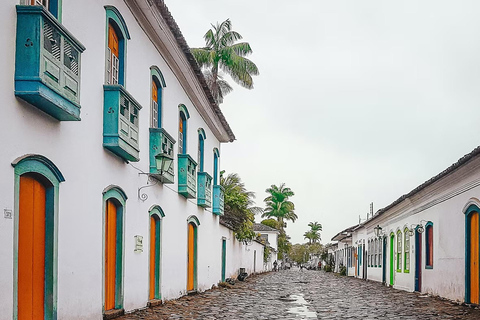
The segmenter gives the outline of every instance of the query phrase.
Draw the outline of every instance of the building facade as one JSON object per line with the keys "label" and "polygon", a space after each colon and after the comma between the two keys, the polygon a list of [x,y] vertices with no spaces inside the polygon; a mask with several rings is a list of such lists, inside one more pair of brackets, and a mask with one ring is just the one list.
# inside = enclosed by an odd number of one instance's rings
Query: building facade
{"label": "building facade", "polygon": [[[349,230],[352,249],[356,254],[353,258],[357,266],[362,266],[353,273],[349,271],[349,275],[381,282],[398,289],[426,293],[457,301],[475,304],[479,304],[480,270],[479,214],[480,210],[480,146],[442,172],[377,212],[366,221]],[[338,255],[347,236],[339,233],[332,240],[338,241]]]}
{"label": "building facade", "polygon": [[263,255],[263,246],[257,243],[246,249],[234,239],[229,229],[219,224],[219,215],[223,214],[223,191],[220,185],[219,169],[222,143],[232,142],[235,137],[211,93],[176,23],[163,2],[159,0],[84,0],[4,0],[0,5],[1,40],[5,43],[1,50],[0,96],[4,112],[5,135],[0,138],[0,200],[5,215],[0,221],[0,289],[0,319],[100,319],[105,315],[138,309],[162,300],[177,298],[190,292],[206,290],[226,277],[236,276],[239,268],[262,271],[254,262]]}

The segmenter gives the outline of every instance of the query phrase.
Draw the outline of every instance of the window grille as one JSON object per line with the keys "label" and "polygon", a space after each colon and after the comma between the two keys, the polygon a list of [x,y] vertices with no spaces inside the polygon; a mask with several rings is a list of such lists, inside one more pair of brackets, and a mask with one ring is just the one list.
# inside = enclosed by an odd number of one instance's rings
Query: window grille
{"label": "window grille", "polygon": [[397,271],[400,272],[401,272],[402,260],[402,233],[399,231],[397,234]]}
{"label": "window grille", "polygon": [[51,54],[57,61],[60,61],[61,53],[61,36],[57,29],[52,26],[51,24],[46,21],[44,23],[44,46],[45,50]]}
{"label": "window grille", "polygon": [[64,65],[69,69],[76,75],[78,76],[79,73],[78,58],[79,55],[77,50],[71,45],[69,41],[65,40],[64,43]]}
{"label": "window grille", "polygon": [[405,264],[404,269],[405,271],[409,271],[410,265],[410,238],[408,229],[406,229],[404,233],[404,238],[405,236],[404,243],[405,241],[404,246],[405,257],[404,262]]}

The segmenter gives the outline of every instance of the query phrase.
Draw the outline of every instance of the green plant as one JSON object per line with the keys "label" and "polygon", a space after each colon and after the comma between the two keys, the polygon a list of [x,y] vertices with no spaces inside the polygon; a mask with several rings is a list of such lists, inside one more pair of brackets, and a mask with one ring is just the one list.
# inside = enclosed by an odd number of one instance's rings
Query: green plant
{"label": "green plant", "polygon": [[324,266],[324,271],[329,272],[333,271],[332,270],[331,266],[327,264],[327,265]]}
{"label": "green plant", "polygon": [[339,270],[340,271],[339,274],[343,276],[346,276],[347,274],[347,270],[345,266],[344,265],[340,265]]}
{"label": "green plant", "polygon": [[264,255],[263,257],[264,263],[267,263],[270,257],[271,253],[270,247],[266,246],[264,248]]}

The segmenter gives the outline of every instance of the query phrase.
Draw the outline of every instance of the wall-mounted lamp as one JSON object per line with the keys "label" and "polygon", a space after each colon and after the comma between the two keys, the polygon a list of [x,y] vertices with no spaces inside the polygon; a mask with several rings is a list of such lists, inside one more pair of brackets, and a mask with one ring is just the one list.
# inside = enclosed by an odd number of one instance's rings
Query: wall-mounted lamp
{"label": "wall-mounted lamp", "polygon": [[378,224],[374,229],[374,233],[376,237],[378,237],[382,235],[382,229]]}
{"label": "wall-mounted lamp", "polygon": [[409,236],[414,236],[416,230],[420,234],[424,232],[424,228],[422,222],[425,220],[421,220],[419,224],[416,225],[414,224],[411,225],[409,231]]}
{"label": "wall-mounted lamp", "polygon": [[163,173],[168,171],[173,161],[173,157],[166,153],[160,153],[156,155],[155,156],[156,169],[160,172],[159,173],[161,176]]}

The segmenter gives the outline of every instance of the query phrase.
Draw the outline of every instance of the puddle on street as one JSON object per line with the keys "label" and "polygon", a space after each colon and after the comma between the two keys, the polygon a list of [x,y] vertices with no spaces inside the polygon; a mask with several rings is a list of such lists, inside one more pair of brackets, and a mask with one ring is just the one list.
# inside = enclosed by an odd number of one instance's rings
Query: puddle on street
{"label": "puddle on street", "polygon": [[297,305],[299,306],[291,307],[287,312],[293,314],[291,315],[295,315],[295,318],[302,319],[316,319],[317,315],[315,311],[310,311],[307,306],[309,303],[303,298],[303,294],[298,294],[300,295],[292,295],[288,296],[288,300],[284,299],[286,300],[293,304]]}

